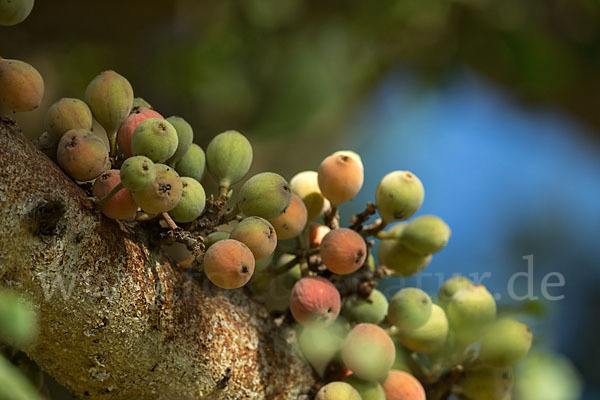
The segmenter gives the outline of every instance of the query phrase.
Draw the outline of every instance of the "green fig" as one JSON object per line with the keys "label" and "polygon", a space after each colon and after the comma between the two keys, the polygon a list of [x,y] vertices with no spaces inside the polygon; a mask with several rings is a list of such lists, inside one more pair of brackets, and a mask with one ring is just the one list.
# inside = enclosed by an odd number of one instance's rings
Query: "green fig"
{"label": "green fig", "polygon": [[136,202],[143,211],[152,214],[158,214],[172,210],[177,204],[181,198],[183,189],[183,185],[180,177],[173,169],[163,164],[155,164],[156,174],[156,178],[152,184],[140,191],[133,192],[134,198]]}
{"label": "green fig", "polygon": [[180,160],[176,163],[175,168],[179,175],[193,178],[200,182],[201,182],[205,168],[205,154],[201,147],[196,144],[192,143],[190,147]]}
{"label": "green fig", "polygon": [[108,160],[108,151],[101,139],[88,130],[84,129],[73,129],[64,134],[59,142],[57,150],[57,160],[62,169],[66,171],[69,176],[78,181],[89,181],[99,176],[106,168]]}
{"label": "green fig", "polygon": [[132,138],[131,147],[133,155],[143,155],[157,163],[162,163],[169,159],[176,151],[178,144],[178,137],[175,128],[166,120],[159,118],[148,118],[139,123],[135,129]]}
{"label": "green fig", "polygon": [[401,330],[411,330],[419,328],[425,324],[430,318],[433,309],[431,299],[427,293],[417,288],[406,288],[399,291],[391,298],[387,315],[389,322]]}
{"label": "green fig", "polygon": [[308,221],[313,221],[323,214],[324,212],[330,208],[330,202],[322,195],[318,182],[318,173],[315,171],[304,171],[295,175],[289,182],[292,190],[296,194],[301,198],[305,205],[307,210],[307,217]]}
{"label": "green fig", "polygon": [[446,341],[449,329],[447,317],[443,309],[433,303],[429,318],[426,323],[418,328],[410,330],[399,330],[396,335],[397,340],[405,347],[413,351],[426,354],[432,353],[440,349]]}
{"label": "green fig", "polygon": [[374,288],[367,299],[360,298],[356,295],[352,295],[347,298],[342,308],[342,315],[350,321],[360,323],[369,323],[378,324],[384,320],[388,311],[388,302],[384,294]]}
{"label": "green fig", "polygon": [[242,242],[248,246],[254,255],[255,259],[258,260],[264,259],[272,254],[277,244],[277,235],[273,226],[266,220],[262,218],[254,216],[246,218],[237,224],[231,232],[231,238]]}
{"label": "green fig", "polygon": [[496,316],[497,305],[494,298],[486,288],[482,285],[476,285],[464,288],[455,293],[448,305],[448,317],[453,327],[461,337],[468,341],[475,341],[480,335],[482,331],[489,323],[493,322]]}
{"label": "green fig", "polygon": [[13,26],[22,22],[28,17],[32,10],[34,5],[34,0],[0,0],[0,25],[5,26]]}
{"label": "green fig", "polygon": [[[424,269],[430,263],[432,256],[428,255],[425,256],[414,252],[406,247],[397,239],[383,239],[379,246],[378,254],[380,263],[384,265],[393,271],[394,275],[404,277],[413,275]],[[398,225],[391,229],[398,231],[402,230],[404,225]]]}
{"label": "green fig", "polygon": [[216,231],[207,235],[205,242],[206,248],[208,248],[215,243],[221,240],[229,239],[230,237],[230,233],[228,232],[220,231]]}
{"label": "green fig", "polygon": [[194,136],[193,130],[190,124],[182,118],[178,116],[171,116],[166,119],[175,129],[178,137],[178,141],[177,148],[175,152],[166,163],[173,166],[187,153],[189,149],[192,144]]}
{"label": "green fig", "polygon": [[462,379],[458,381],[458,386],[461,394],[471,399],[482,400],[503,400],[511,389],[514,381],[513,373],[511,368],[498,368],[487,366],[478,366],[469,370]]}
{"label": "green fig", "polygon": [[444,221],[437,217],[429,215],[425,215],[416,218],[407,223],[401,234],[399,239],[401,243],[409,249],[417,253],[425,256],[430,254],[437,253],[445,247],[450,237],[450,230],[448,226]]}
{"label": "green fig", "polygon": [[438,304],[444,308],[447,308],[448,303],[454,295],[455,293],[464,288],[470,287],[474,286],[473,282],[467,278],[463,276],[454,276],[447,280],[441,287],[438,293]]}
{"label": "green fig", "polygon": [[139,191],[144,189],[153,183],[156,177],[156,169],[154,163],[148,158],[144,156],[135,156],[126,159],[123,163],[120,170],[120,175],[122,186],[133,191]]}
{"label": "green fig", "polygon": [[132,108],[140,107],[144,107],[149,109],[153,109],[153,107],[144,99],[140,97],[135,97],[133,101]]}
{"label": "green fig", "polygon": [[360,395],[363,400],[386,400],[385,393],[382,386],[379,382],[371,381],[366,381],[359,378],[353,375],[350,375],[343,380],[352,386]]}
{"label": "green fig", "polygon": [[327,384],[320,389],[317,393],[315,400],[361,400],[361,396],[350,384],[343,382],[336,381]]}
{"label": "green fig", "polygon": [[424,189],[422,184],[418,177],[410,172],[406,171],[395,171],[389,173],[380,181],[375,194],[377,208],[380,215],[385,222],[401,221],[410,218],[420,207],[424,198]]}
{"label": "green fig", "polygon": [[168,212],[175,222],[184,223],[190,222],[200,217],[205,208],[206,202],[206,197],[204,189],[199,182],[192,178],[186,177],[181,177],[182,187],[182,194],[181,198],[175,207]]}
{"label": "green fig", "polygon": [[355,326],[346,338],[342,350],[342,358],[346,367],[352,371],[358,377],[365,380],[374,381],[380,381],[384,379],[394,363],[395,357],[395,347],[393,341],[383,329],[376,325],[367,323],[363,323]]}
{"label": "green fig", "polygon": [[486,330],[481,339],[480,360],[486,364],[498,367],[506,367],[515,365],[525,357],[531,348],[532,342],[532,334],[529,328],[523,323],[510,319],[499,319],[490,325]]}
{"label": "green fig", "polygon": [[83,129],[92,130],[92,115],[90,110],[86,103],[78,99],[72,98],[62,98],[51,106],[48,110],[46,114],[44,123],[46,131],[58,141],[68,131],[72,129]]}
{"label": "green fig", "polygon": [[240,133],[236,131],[226,131],[213,138],[209,144],[206,151],[206,161],[208,170],[215,178],[221,188],[226,188],[239,181],[246,175],[250,168],[252,162],[253,154],[252,148],[250,142]]}
{"label": "green fig", "polygon": [[277,217],[285,212],[291,203],[292,195],[289,185],[284,178],[275,173],[267,172],[256,174],[245,182],[240,190],[238,200],[238,207],[246,216],[258,216],[268,220]]}

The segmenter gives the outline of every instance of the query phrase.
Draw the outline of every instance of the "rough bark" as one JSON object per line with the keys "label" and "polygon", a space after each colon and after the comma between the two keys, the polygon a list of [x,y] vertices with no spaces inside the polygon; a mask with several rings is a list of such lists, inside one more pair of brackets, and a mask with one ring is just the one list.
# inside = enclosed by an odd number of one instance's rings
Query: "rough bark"
{"label": "rough bark", "polygon": [[58,167],[26,140],[10,120],[1,120],[0,125],[0,285],[21,288],[34,302],[40,314],[40,335],[36,344],[22,349],[51,375],[83,399],[294,399],[314,388],[315,378],[309,367],[302,362],[289,342],[290,330],[276,326],[265,311],[241,290],[226,291],[216,288],[206,281],[187,278],[162,257],[160,252],[147,246],[132,234],[123,232],[116,223],[95,213],[83,190],[66,177]]}

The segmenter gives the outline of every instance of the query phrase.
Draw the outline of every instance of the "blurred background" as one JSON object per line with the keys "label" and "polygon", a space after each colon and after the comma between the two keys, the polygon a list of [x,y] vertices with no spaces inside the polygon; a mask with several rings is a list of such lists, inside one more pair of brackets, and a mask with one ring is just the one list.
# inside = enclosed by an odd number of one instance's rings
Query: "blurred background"
{"label": "blurred background", "polygon": [[[426,198],[420,213],[436,214],[445,219],[454,231],[448,246],[421,275],[405,281],[390,279],[381,286],[419,285],[434,294],[441,280],[455,274],[489,273],[485,282],[504,309],[521,314],[533,326],[539,352],[528,363],[517,400],[600,399],[599,338],[600,322],[594,312],[600,305],[600,85],[600,2],[593,0],[397,0],[357,1],[273,0],[81,1],[37,1],[30,18],[18,26],[0,29],[0,56],[28,61],[42,73],[47,87],[43,107],[31,113],[13,115],[31,139],[41,135],[45,110],[60,97],[81,97],[89,81],[102,70],[113,69],[130,79],[136,95],[148,100],[163,116],[178,114],[193,124],[196,142],[204,147],[219,132],[233,128],[247,134],[256,150],[252,172],[274,170],[289,178],[301,170],[316,169],[323,158],[338,149],[351,149],[361,154],[365,168],[365,186],[355,199],[341,208],[343,221],[363,209],[366,201],[373,200],[377,183],[388,171],[412,170],[425,184]],[[533,301],[512,302],[507,290],[511,275],[528,270],[528,256],[533,256]],[[548,289],[551,296],[565,296],[559,301],[544,300],[541,286],[545,276],[553,271],[562,274],[566,285]],[[65,390],[51,382],[52,399],[71,398]],[[516,281],[516,294],[526,294],[530,282],[521,277]]]}

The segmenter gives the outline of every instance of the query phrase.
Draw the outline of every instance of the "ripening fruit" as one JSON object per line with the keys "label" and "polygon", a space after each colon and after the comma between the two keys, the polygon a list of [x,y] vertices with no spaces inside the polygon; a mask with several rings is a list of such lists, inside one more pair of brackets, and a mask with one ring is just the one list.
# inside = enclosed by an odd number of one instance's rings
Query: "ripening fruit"
{"label": "ripening fruit", "polygon": [[228,187],[242,179],[248,172],[252,163],[253,153],[251,144],[242,134],[236,131],[231,130],[222,133],[214,137],[209,144],[206,151],[206,162],[209,172],[214,176],[220,187]]}
{"label": "ripening fruit", "polygon": [[149,118],[163,118],[161,114],[151,109],[144,107],[134,107],[129,115],[120,127],[117,133],[117,137],[118,145],[120,149],[126,157],[131,157],[133,154],[131,145],[134,132],[138,125],[143,121]]}
{"label": "ripening fruit", "polygon": [[129,189],[133,192],[143,190],[152,184],[156,178],[156,171],[155,164],[148,158],[144,156],[134,156],[126,159],[121,166],[120,173],[122,184],[124,187]]}
{"label": "ripening fruit", "polygon": [[296,194],[302,199],[307,209],[307,215],[308,221],[313,221],[323,214],[326,210],[330,208],[330,202],[322,195],[318,182],[318,173],[315,171],[304,171],[295,175],[289,182],[292,190]]}
{"label": "ripening fruit", "polygon": [[432,353],[440,349],[445,343],[449,329],[447,317],[443,309],[433,303],[429,318],[426,323],[418,328],[411,330],[399,330],[396,336],[397,340],[405,347],[413,351],[426,354]]}
{"label": "ripening fruit", "polygon": [[346,338],[342,350],[342,358],[346,366],[359,378],[370,381],[379,381],[383,380],[394,363],[395,355],[395,347],[393,341],[383,329],[376,325],[367,323],[363,323],[355,326]]}
{"label": "ripening fruit", "polygon": [[182,196],[183,186],[179,175],[171,168],[163,164],[155,164],[156,173],[156,177],[154,181],[151,185],[140,191],[134,192],[134,198],[141,209],[148,213],[154,214],[158,214],[172,210],[177,204]]}
{"label": "ripening fruit", "polygon": [[327,157],[321,163],[318,170],[318,181],[319,187],[324,196],[334,205],[338,205],[350,201],[359,191],[363,185],[364,175],[362,162],[359,155],[350,151],[338,151]]}
{"label": "ripening fruit", "polygon": [[153,107],[144,99],[140,97],[135,97],[133,103],[133,108],[140,107],[144,107],[149,109],[153,109]]}
{"label": "ripening fruit", "polygon": [[143,155],[151,159],[153,162],[162,163],[169,159],[176,151],[178,144],[178,137],[175,128],[166,120],[159,118],[148,118],[138,124],[133,133],[131,144],[132,153],[135,155]]}
{"label": "ripening fruit", "polygon": [[333,323],[328,325],[316,324],[302,327],[298,335],[298,345],[303,355],[306,359],[321,376],[324,373],[328,364],[334,359],[341,349],[348,331],[344,324],[339,321]]}
{"label": "ripening fruit", "polygon": [[385,400],[425,400],[426,398],[425,391],[421,383],[413,376],[407,372],[395,370],[391,370],[383,383],[383,387],[385,394]]}
{"label": "ripening fruit", "polygon": [[118,129],[128,116],[132,108],[133,102],[133,90],[128,80],[119,74],[113,71],[104,71],[95,77],[90,83],[86,89],[84,99],[90,108],[95,119],[104,127],[108,134],[109,138],[114,137]]}
{"label": "ripening fruit", "polygon": [[367,299],[360,298],[356,295],[349,296],[344,303],[342,310],[342,315],[350,321],[360,323],[367,323],[378,324],[384,320],[388,312],[388,302],[384,294],[374,288]]}
{"label": "ripening fruit", "polygon": [[84,129],[73,129],[64,134],[59,143],[57,151],[57,160],[62,169],[66,171],[69,176],[78,181],[87,181],[96,178],[104,171],[108,161],[108,151],[101,139],[88,130]]}
{"label": "ripening fruit", "polygon": [[479,331],[487,324],[493,321],[496,316],[496,304],[495,300],[489,291],[482,285],[475,285],[473,286],[464,288],[455,293],[448,305],[448,317],[453,327],[458,331]]}
{"label": "ripening fruit", "polygon": [[[134,199],[131,191],[124,187],[111,197],[101,208],[102,213],[106,216],[113,219],[135,219],[138,206]],[[121,182],[120,175],[120,170],[112,170],[104,171],[94,182],[92,192],[94,197],[99,200],[111,192],[111,190]]]}
{"label": "ripening fruit", "polygon": [[316,248],[320,246],[324,237],[332,230],[330,228],[324,225],[315,224],[311,224],[309,228],[309,244],[310,248]]}
{"label": "ripening fruit", "polygon": [[[32,111],[40,106],[44,93],[44,82],[39,72],[32,66],[22,61],[16,60],[2,59],[0,56],[0,102],[9,109],[15,112],[23,112]],[[6,0],[1,1],[3,4]]]}
{"label": "ripening fruit", "polygon": [[181,198],[175,207],[168,212],[175,222],[182,223],[190,222],[198,218],[204,211],[206,203],[206,195],[203,187],[199,182],[192,178],[186,177],[181,178],[182,188],[182,193]]}
{"label": "ripening fruit", "polygon": [[28,17],[34,5],[34,0],[0,0],[0,25],[7,26],[13,26],[22,22]]}
{"label": "ripening fruit", "polygon": [[254,271],[255,261],[251,251],[246,245],[236,240],[230,239],[215,242],[206,252],[204,256],[204,270],[209,280],[215,285],[225,289],[234,289],[244,286],[250,279]]}
{"label": "ripening fruit", "polygon": [[270,222],[275,229],[279,240],[287,240],[298,236],[305,228],[307,221],[307,211],[303,202],[296,194],[292,194],[292,198],[289,206],[284,213],[275,218],[270,220]]}
{"label": "ripening fruit", "polygon": [[206,248],[208,248],[214,244],[222,240],[229,239],[230,237],[230,233],[228,232],[220,231],[216,231],[211,233],[206,237],[205,242]]}
{"label": "ripening fruit", "polygon": [[62,98],[51,106],[46,113],[44,124],[46,132],[58,141],[68,131],[72,129],[84,129],[91,130],[93,125],[91,112],[86,103],[78,99],[72,98]]}
{"label": "ripening fruit", "polygon": [[460,393],[466,395],[469,399],[486,400],[503,400],[510,391],[512,387],[514,378],[511,368],[498,368],[487,366],[478,366],[469,370],[467,374],[458,382]]}
{"label": "ripening fruit", "polygon": [[315,400],[362,400],[360,394],[350,385],[348,383],[336,381],[327,384],[320,389],[317,393]]}
{"label": "ripening fruit", "polygon": [[425,325],[430,318],[432,311],[432,302],[430,296],[423,291],[417,288],[404,288],[396,293],[390,300],[388,313],[387,315],[389,322],[401,330],[413,330]]}
{"label": "ripening fruit", "polygon": [[291,203],[292,194],[289,185],[284,178],[275,173],[269,172],[264,172],[253,176],[241,186],[238,199],[238,206],[243,213],[247,216],[258,216],[268,220],[275,218],[284,213]]}
{"label": "ripening fruit", "polygon": [[366,244],[363,238],[357,232],[347,228],[340,228],[330,231],[323,239],[320,249],[320,254],[323,262],[330,271],[337,274],[348,274],[357,270],[364,264],[367,254]]}
{"label": "ripening fruit", "polygon": [[[385,239],[380,242],[378,253],[379,262],[393,271],[394,275],[404,277],[410,276],[416,274],[428,265],[432,257],[431,255],[424,256],[414,252],[406,247],[397,239]],[[407,224],[400,224],[391,228],[388,232],[391,232],[399,236]]]}
{"label": "ripening fruit", "polygon": [[252,252],[256,260],[261,260],[271,255],[277,245],[278,236],[273,226],[267,220],[254,216],[246,218],[239,223],[235,227],[231,232],[231,238],[239,241],[245,244]]}
{"label": "ripening fruit", "polygon": [[366,381],[361,379],[357,377],[352,374],[346,377],[344,381],[352,386],[360,395],[363,400],[386,400],[385,393],[382,386],[379,382],[370,381]]}
{"label": "ripening fruit", "polygon": [[438,295],[438,302],[440,306],[446,308],[448,303],[454,295],[455,293],[464,288],[470,287],[474,286],[473,282],[467,278],[463,276],[453,276],[444,283],[439,290]]}
{"label": "ripening fruit", "polygon": [[384,176],[380,182],[376,190],[376,203],[379,214],[385,222],[401,221],[410,218],[420,207],[424,199],[424,189],[422,184],[418,177],[410,172],[406,171],[393,171]]}
{"label": "ripening fruit", "polygon": [[177,148],[175,152],[168,161],[168,164],[175,165],[188,151],[193,141],[194,135],[193,130],[190,124],[182,118],[178,116],[172,116],[165,119],[175,128],[178,138],[178,143]]}
{"label": "ripening fruit", "polygon": [[441,219],[435,216],[425,215],[416,218],[407,223],[400,237],[402,244],[411,250],[422,255],[425,255],[437,253],[445,247],[450,237],[450,230],[447,224]]}
{"label": "ripening fruit", "polygon": [[498,367],[508,367],[516,364],[526,356],[530,349],[532,344],[532,334],[528,326],[520,322],[510,319],[499,319],[489,326],[486,330],[481,339],[480,360],[487,364]]}
{"label": "ripening fruit", "polygon": [[190,147],[180,160],[176,163],[175,168],[178,173],[182,176],[193,178],[200,182],[203,176],[205,168],[205,154],[201,147],[196,144],[192,143]]}
{"label": "ripening fruit", "polygon": [[340,294],[336,288],[329,280],[316,276],[309,276],[301,279],[294,285],[290,297],[290,310],[295,320],[302,325],[318,322],[327,324],[332,322],[338,317],[341,306],[341,301]]}

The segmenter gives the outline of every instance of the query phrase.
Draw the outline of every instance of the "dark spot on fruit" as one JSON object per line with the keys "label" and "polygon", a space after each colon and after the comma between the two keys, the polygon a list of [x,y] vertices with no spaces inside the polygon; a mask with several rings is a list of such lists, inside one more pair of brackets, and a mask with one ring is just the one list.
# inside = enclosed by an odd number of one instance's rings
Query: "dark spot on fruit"
{"label": "dark spot on fruit", "polygon": [[341,155],[341,159],[343,162],[347,162],[349,158],[349,156],[343,155],[342,157]]}
{"label": "dark spot on fruit", "polygon": [[160,129],[164,131],[168,130],[167,129],[166,125],[164,123],[160,123],[159,126]]}
{"label": "dark spot on fruit", "polygon": [[267,238],[271,239],[272,238],[274,233],[274,229],[271,227],[269,227],[268,230]]}
{"label": "dark spot on fruit", "polygon": [[359,249],[356,255],[355,261],[353,262],[357,263],[360,262],[362,258],[364,255],[364,253],[362,249]]}
{"label": "dark spot on fruit", "polygon": [[147,164],[143,164],[142,167],[143,170],[145,171],[149,170],[149,168]]}
{"label": "dark spot on fruit", "polygon": [[284,185],[283,188],[284,191],[289,192],[291,191],[289,186],[288,185]]}
{"label": "dark spot on fruit", "polygon": [[331,313],[332,312],[332,308],[330,306],[327,310],[327,313]]}
{"label": "dark spot on fruit", "polygon": [[182,187],[185,188],[189,185],[185,182],[182,182]]}
{"label": "dark spot on fruit", "polygon": [[170,191],[171,189],[171,185],[169,184],[159,184],[158,189],[161,192],[166,193]]}
{"label": "dark spot on fruit", "polygon": [[248,273],[249,271],[248,267],[244,264],[242,264],[241,272],[244,273]]}
{"label": "dark spot on fruit", "polygon": [[394,218],[399,219],[403,219],[404,217],[404,212],[396,212],[392,215],[394,215]]}

